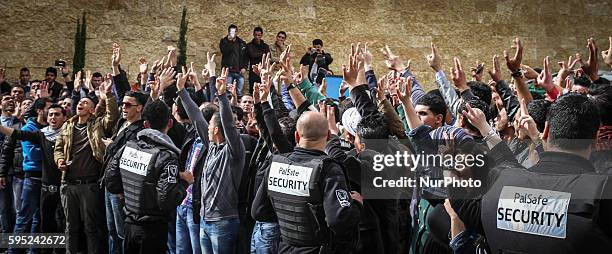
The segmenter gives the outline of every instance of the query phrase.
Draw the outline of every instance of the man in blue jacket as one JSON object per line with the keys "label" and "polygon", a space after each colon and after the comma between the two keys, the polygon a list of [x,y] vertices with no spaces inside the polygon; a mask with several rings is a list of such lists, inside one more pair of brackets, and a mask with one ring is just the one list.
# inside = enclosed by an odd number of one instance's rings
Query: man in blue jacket
{"label": "man in blue jacket", "polygon": [[[18,211],[14,230],[14,234],[24,233],[31,222],[31,233],[40,232],[40,202],[43,155],[42,149],[40,145],[29,141],[22,141],[24,179],[21,197],[21,209]],[[22,130],[32,132],[38,131],[47,125],[47,116],[48,110],[52,103],[48,97],[43,97],[36,100],[33,104],[32,109],[36,117],[32,117],[27,121]],[[13,253],[17,250],[13,249],[8,252]],[[31,253],[36,253],[33,248]]]}

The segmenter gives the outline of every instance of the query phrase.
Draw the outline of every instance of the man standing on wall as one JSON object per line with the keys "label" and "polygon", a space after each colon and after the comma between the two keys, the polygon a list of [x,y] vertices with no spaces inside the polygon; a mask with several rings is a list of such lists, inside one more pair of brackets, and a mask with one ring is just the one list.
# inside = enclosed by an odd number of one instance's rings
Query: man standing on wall
{"label": "man standing on wall", "polygon": [[237,92],[238,96],[242,96],[242,91],[244,83],[244,73],[245,75],[248,61],[247,56],[247,46],[244,40],[243,40],[237,36],[237,26],[233,24],[228,27],[228,35],[221,40],[219,46],[222,55],[221,66],[230,70],[227,79],[227,83],[232,84],[236,79],[237,83]]}

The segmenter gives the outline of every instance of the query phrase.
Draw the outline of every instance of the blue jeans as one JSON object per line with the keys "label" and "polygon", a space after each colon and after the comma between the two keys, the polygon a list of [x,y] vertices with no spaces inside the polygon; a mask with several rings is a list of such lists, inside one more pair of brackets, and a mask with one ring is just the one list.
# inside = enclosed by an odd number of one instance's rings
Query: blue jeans
{"label": "blue jeans", "polygon": [[193,214],[192,207],[181,205],[177,206],[176,229],[176,254],[188,253],[201,254],[199,231],[200,231],[199,225],[194,222],[193,218]]}
{"label": "blue jeans", "polygon": [[242,91],[244,84],[244,79],[243,75],[239,72],[230,72],[229,71],[228,76],[226,81],[228,85],[229,85],[233,84],[234,80],[237,80],[237,90],[236,88],[237,94],[238,96],[242,96]]}
{"label": "blue jeans", "polygon": [[[41,180],[29,177],[25,177],[23,181],[23,187],[21,197],[21,209],[17,213],[14,231],[15,234],[25,232],[31,222],[31,233],[40,233],[40,205],[41,187],[42,185]],[[29,253],[38,253],[38,250],[31,248]],[[11,249],[8,253],[14,253],[15,250]]]}
{"label": "blue jeans", "polygon": [[21,206],[21,195],[23,183],[23,179],[9,175],[6,178],[6,185],[4,189],[0,189],[0,221],[1,233],[12,233],[14,228],[15,217]]}
{"label": "blue jeans", "polygon": [[200,223],[200,241],[202,253],[207,254],[233,254],[240,222],[238,218],[234,218],[232,219],[223,219],[219,221],[205,221],[203,218]]}
{"label": "blue jeans", "polygon": [[278,253],[278,247],[280,240],[280,228],[278,223],[272,222],[261,222],[257,221],[254,226],[252,238],[251,243],[251,253],[264,254],[271,254]]}
{"label": "blue jeans", "polygon": [[124,229],[125,217],[123,209],[124,205],[124,201],[118,195],[112,194],[105,190],[105,199],[106,221],[107,226],[109,234],[109,244],[108,248],[110,254],[119,254],[123,253],[123,243],[125,238],[124,233]]}

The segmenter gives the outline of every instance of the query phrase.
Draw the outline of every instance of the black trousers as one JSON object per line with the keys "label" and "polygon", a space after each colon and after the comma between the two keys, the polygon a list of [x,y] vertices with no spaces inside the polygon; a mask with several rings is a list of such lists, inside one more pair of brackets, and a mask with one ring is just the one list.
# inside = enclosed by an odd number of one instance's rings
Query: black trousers
{"label": "black trousers", "polygon": [[[104,201],[104,191],[99,187],[97,183],[91,183],[87,184],[63,184],[60,189],[62,204],[66,218],[67,250],[68,253],[77,253],[79,243],[85,242],[87,245],[86,253],[106,253],[108,246],[108,237]],[[79,233],[85,231],[85,237]]]}
{"label": "black trousers", "polygon": [[166,253],[167,249],[168,231],[168,222],[158,222],[142,223],[136,224],[126,221],[124,231],[125,229],[124,253],[140,253],[144,254],[155,253]]}
{"label": "black trousers", "polygon": [[[61,233],[65,232],[65,217],[63,209],[60,202],[60,194],[58,189],[56,192],[50,192],[42,189],[41,194],[41,202],[40,206],[41,212],[41,227],[42,233]],[[61,253],[65,252],[65,249],[41,249],[41,253]]]}
{"label": "black trousers", "polygon": [[256,75],[252,70],[249,70],[249,76],[248,80],[249,88],[248,86],[249,92],[249,94],[253,95],[254,85],[255,82],[260,83],[261,81],[261,80],[260,76]]}

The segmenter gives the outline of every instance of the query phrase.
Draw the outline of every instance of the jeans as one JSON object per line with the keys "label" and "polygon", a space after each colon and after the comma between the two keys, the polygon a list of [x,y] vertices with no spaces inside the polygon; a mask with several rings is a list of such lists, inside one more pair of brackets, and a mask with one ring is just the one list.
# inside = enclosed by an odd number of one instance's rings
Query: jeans
{"label": "jeans", "polygon": [[199,225],[194,222],[193,218],[193,214],[192,207],[181,205],[177,206],[176,229],[176,254],[190,253],[199,254],[201,253],[199,233],[200,229]]}
{"label": "jeans", "polygon": [[[42,184],[40,179],[25,177],[23,181],[23,187],[21,197],[21,209],[17,213],[14,231],[14,234],[23,233],[27,230],[29,224],[31,223],[31,233],[40,233],[40,201]],[[31,253],[39,253],[39,250],[33,248],[29,249]],[[17,253],[16,249],[9,249],[9,253]],[[22,250],[18,252],[24,251]]]}
{"label": "jeans", "polygon": [[112,194],[105,190],[106,222],[109,234],[109,253],[115,254],[119,254],[123,253],[124,231],[125,216],[123,209],[124,205],[124,201],[118,195]]}
{"label": "jeans", "polygon": [[6,178],[6,185],[4,189],[0,189],[0,221],[1,233],[12,233],[14,228],[15,217],[21,206],[21,194],[23,182],[23,179],[19,177],[15,177],[9,174]]}
{"label": "jeans", "polygon": [[238,97],[242,96],[242,91],[244,84],[244,79],[243,75],[239,72],[229,72],[228,75],[226,82],[229,85],[233,84],[234,80],[238,81],[237,82],[237,89],[236,89]]}
{"label": "jeans", "polygon": [[[108,252],[107,248],[108,244],[106,242],[108,238],[105,219],[104,193],[97,183],[91,183],[87,184],[62,184],[60,191],[62,204],[66,218],[67,253],[77,253],[79,248],[79,243],[86,243],[87,247],[86,253],[96,253],[100,254]],[[84,231],[84,235],[80,232]]]}
{"label": "jeans", "polygon": [[219,221],[205,221],[203,218],[200,223],[200,241],[202,253],[207,254],[233,254],[237,234],[240,223],[238,217],[233,219],[223,219]]}
{"label": "jeans", "polygon": [[269,254],[278,253],[278,247],[280,240],[280,228],[278,223],[274,222],[259,222],[258,220],[255,224],[252,237],[251,246],[251,253],[264,254]]}

